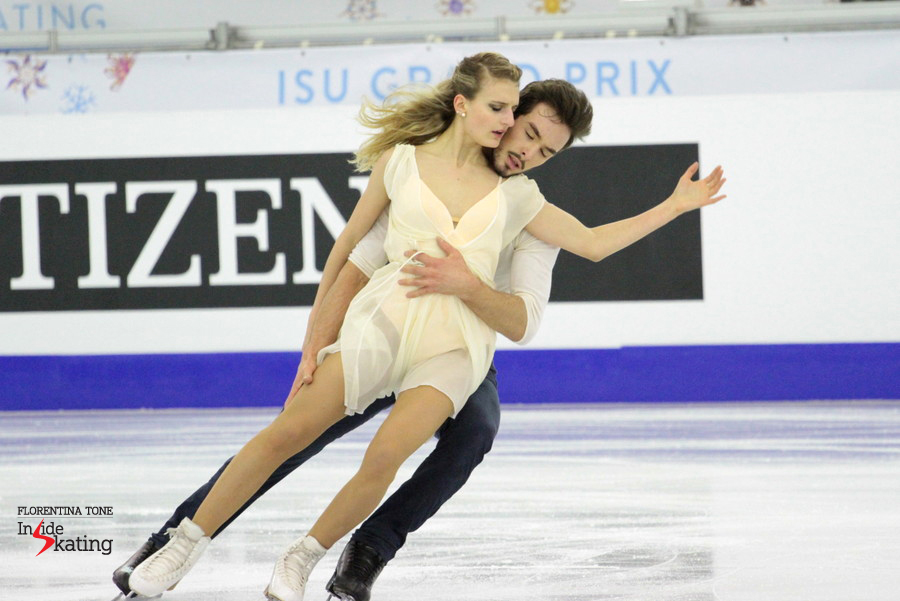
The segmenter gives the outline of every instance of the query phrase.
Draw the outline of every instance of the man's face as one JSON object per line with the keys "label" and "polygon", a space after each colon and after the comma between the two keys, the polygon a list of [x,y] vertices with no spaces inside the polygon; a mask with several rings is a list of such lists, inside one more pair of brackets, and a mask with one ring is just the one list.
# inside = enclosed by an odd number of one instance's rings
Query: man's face
{"label": "man's face", "polygon": [[541,165],[564,148],[571,135],[571,130],[559,120],[552,108],[544,103],[537,103],[529,113],[517,117],[512,127],[506,132],[497,148],[493,152],[492,164],[494,169],[501,175],[506,177],[520,173]]}

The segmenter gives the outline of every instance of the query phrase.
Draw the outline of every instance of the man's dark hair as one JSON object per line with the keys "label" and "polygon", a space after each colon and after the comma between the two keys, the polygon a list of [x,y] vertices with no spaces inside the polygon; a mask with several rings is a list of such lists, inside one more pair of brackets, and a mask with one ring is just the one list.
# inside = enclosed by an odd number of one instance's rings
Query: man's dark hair
{"label": "man's dark hair", "polygon": [[564,148],[568,148],[576,138],[582,139],[590,133],[593,114],[592,106],[584,93],[569,82],[561,79],[548,79],[529,83],[520,92],[519,104],[515,112],[515,117],[530,113],[538,103],[544,103],[552,108],[561,122],[571,130],[571,135]]}

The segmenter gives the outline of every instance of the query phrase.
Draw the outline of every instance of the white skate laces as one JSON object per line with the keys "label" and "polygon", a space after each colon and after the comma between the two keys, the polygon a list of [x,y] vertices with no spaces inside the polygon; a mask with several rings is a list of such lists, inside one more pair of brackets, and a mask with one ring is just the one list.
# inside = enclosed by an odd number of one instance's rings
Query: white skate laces
{"label": "white skate laces", "polygon": [[204,535],[203,530],[188,518],[184,518],[177,528],[166,530],[170,538],[168,543],[138,566],[129,578],[129,586],[134,592],[147,597],[158,595],[171,588],[183,578],[198,560],[210,542],[210,537]]}
{"label": "white skate laces", "polygon": [[266,598],[272,601],[302,601],[306,585],[311,571],[327,551],[316,539],[310,536],[305,536],[294,542],[279,558],[276,562],[270,582],[265,591]]}

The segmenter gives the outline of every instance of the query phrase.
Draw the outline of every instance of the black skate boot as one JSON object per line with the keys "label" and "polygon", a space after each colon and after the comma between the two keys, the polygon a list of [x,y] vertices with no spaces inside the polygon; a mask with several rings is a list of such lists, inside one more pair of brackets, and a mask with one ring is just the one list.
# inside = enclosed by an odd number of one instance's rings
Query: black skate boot
{"label": "black skate boot", "polygon": [[327,592],[343,601],[369,601],[373,584],[386,563],[371,546],[357,541],[351,540],[340,556],[336,570],[326,586]]}
{"label": "black skate boot", "polygon": [[152,554],[160,549],[152,540],[148,540],[124,563],[114,571],[112,579],[115,585],[121,590],[124,597],[128,597],[131,592],[129,585],[129,579],[134,569]]}

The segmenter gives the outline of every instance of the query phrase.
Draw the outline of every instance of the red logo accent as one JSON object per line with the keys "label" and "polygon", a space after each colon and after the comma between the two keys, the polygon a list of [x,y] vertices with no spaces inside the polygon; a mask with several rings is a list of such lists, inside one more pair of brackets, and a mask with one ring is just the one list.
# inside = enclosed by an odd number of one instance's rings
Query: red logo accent
{"label": "red logo accent", "polygon": [[44,542],[44,547],[38,552],[36,556],[37,556],[46,551],[49,547],[55,543],[55,539],[44,535],[40,535],[40,531],[43,523],[42,519],[38,526],[33,533],[32,536],[37,539],[41,539],[46,542]]}

